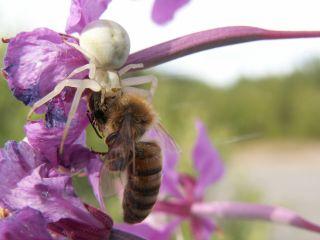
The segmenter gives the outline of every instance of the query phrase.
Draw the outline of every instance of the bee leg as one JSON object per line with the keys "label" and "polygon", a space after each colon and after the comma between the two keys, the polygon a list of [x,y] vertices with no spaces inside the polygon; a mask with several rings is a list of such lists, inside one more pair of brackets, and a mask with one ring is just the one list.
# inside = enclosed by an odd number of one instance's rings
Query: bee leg
{"label": "bee leg", "polygon": [[94,81],[89,79],[84,79],[86,80],[74,80],[73,82],[73,86],[71,87],[75,87],[77,89],[71,105],[71,106],[65,126],[63,133],[61,142],[59,150],[60,155],[61,154],[63,153],[63,149],[64,143],[68,134],[69,129],[71,124],[71,122],[75,114],[81,99],[82,93],[83,93],[85,89],[90,89],[93,91],[97,92],[101,91],[101,87],[98,83]]}
{"label": "bee leg", "polygon": [[145,66],[141,63],[139,64],[130,64],[125,66],[118,71],[119,76],[121,76],[125,74],[131,70],[134,69],[140,69],[141,67],[141,69]]}

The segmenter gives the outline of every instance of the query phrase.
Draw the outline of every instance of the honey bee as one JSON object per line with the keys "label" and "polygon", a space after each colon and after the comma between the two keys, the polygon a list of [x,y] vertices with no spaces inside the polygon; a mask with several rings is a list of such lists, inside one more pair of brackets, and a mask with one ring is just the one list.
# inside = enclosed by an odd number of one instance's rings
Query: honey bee
{"label": "honey bee", "polygon": [[127,180],[124,191],[122,203],[124,221],[128,223],[138,223],[145,219],[148,215],[156,202],[161,183],[162,157],[160,148],[157,142],[142,141],[141,139],[148,129],[157,124],[156,115],[151,105],[143,98],[137,95],[125,93],[119,91],[105,97],[101,102],[101,93],[92,93],[89,101],[90,117],[92,124],[102,133],[107,132],[109,133],[105,140],[108,147],[108,152],[101,156],[105,163],[100,172],[100,181],[101,191],[103,191],[103,185],[107,183],[105,177],[110,175],[110,173],[120,171],[126,171],[127,175]]}

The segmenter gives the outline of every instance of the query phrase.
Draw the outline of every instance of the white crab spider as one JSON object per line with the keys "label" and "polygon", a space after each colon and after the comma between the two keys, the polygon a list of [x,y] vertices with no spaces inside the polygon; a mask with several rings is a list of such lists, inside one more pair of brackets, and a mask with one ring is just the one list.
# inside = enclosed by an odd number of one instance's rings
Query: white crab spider
{"label": "white crab spider", "polygon": [[[116,70],[124,65],[128,57],[130,48],[130,41],[127,32],[118,24],[112,21],[106,20],[97,20],[87,25],[82,32],[79,38],[79,45],[73,43],[65,42],[78,50],[88,59],[89,63],[83,66],[77,68],[62,81],[57,84],[53,90],[33,105],[28,115],[28,120],[35,110],[53,98],[60,94],[65,87],[72,87],[77,89],[73,100],[64,130],[59,151],[62,153],[64,144],[73,118],[85,89],[89,89],[95,92],[101,92],[102,96],[108,92],[117,89],[122,89],[122,91],[142,95],[151,100],[157,86],[157,79],[153,76],[134,77],[120,80],[120,77],[130,70],[137,68],[142,68],[144,64],[132,64],[125,66],[118,71]],[[72,77],[85,70],[89,70],[89,79],[73,79]],[[140,85],[146,83],[151,83],[150,90],[141,89],[132,86]]]}

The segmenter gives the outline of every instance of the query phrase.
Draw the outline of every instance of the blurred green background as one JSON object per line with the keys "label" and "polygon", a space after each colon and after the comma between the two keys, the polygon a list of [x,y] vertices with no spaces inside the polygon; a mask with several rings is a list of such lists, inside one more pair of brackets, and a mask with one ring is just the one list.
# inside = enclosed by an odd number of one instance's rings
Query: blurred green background
{"label": "blurred green background", "polygon": [[[312,177],[310,182],[307,177],[313,176],[312,168],[320,170],[315,160],[320,160],[317,150],[320,137],[320,60],[311,60],[291,73],[284,75],[271,75],[258,78],[242,77],[233,85],[226,87],[216,87],[207,85],[198,79],[152,73],[158,76],[160,82],[154,101],[155,108],[159,114],[161,121],[180,146],[182,153],[179,169],[193,174],[190,155],[196,134],[194,127],[195,120],[200,119],[205,123],[216,146],[225,160],[227,167],[226,179],[217,185],[208,195],[209,200],[219,199],[280,204],[298,210],[303,214],[316,220],[317,213],[313,211],[316,198],[302,191],[306,185],[298,185],[305,181],[312,191],[320,178]],[[275,227],[269,224],[238,221],[219,221],[224,233],[216,235],[214,239],[235,239],[239,240],[262,239],[282,239],[281,236],[301,236],[301,239],[312,239],[315,235],[292,229],[288,227]],[[21,140],[24,136],[23,127],[28,109],[11,95],[5,80],[1,78],[0,85],[0,113],[1,117],[0,132],[0,139],[1,147],[8,139]],[[88,133],[88,144],[97,150],[105,150],[103,142],[98,140],[90,127]],[[291,154],[297,149],[312,149],[301,157],[291,162]],[[282,150],[271,155],[270,162],[261,158],[264,152],[271,153],[275,150]],[[87,197],[88,193],[83,187],[79,193]],[[188,227],[184,226],[183,231],[187,240]],[[3,58],[4,50],[3,44],[0,53],[1,60]],[[279,166],[287,166],[278,174]],[[84,184],[82,180],[75,180],[78,185]],[[283,185],[282,180],[287,181],[292,185]],[[312,154],[316,156],[312,158],[303,157]],[[276,190],[280,186],[285,188],[281,196],[282,189]],[[266,172],[266,178],[260,177]],[[280,160],[275,160],[280,153]],[[313,199],[303,202],[308,197]],[[292,193],[286,191],[292,188]],[[275,169],[274,173],[268,169]],[[286,196],[292,194],[291,198]]]}

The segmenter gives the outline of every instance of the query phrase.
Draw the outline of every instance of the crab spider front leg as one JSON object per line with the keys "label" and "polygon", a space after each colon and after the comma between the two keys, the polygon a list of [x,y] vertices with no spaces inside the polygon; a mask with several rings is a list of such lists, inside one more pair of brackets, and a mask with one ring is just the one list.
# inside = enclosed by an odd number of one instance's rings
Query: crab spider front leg
{"label": "crab spider front leg", "polygon": [[88,79],[68,79],[61,82],[55,87],[53,91],[52,91],[44,97],[35,103],[31,109],[28,115],[29,120],[31,116],[34,111],[38,108],[43,105],[50,100],[61,93],[62,90],[66,87],[73,87],[77,89],[73,100],[64,130],[63,134],[59,151],[62,154],[63,150],[64,143],[68,134],[71,122],[74,116],[78,106],[81,99],[82,94],[85,89],[89,89],[95,92],[97,92],[101,91],[101,86],[96,82],[92,80]]}
{"label": "crab spider front leg", "polygon": [[58,83],[54,89],[54,90],[50,92],[45,96],[39,100],[35,103],[34,104],[28,114],[27,118],[29,121],[31,117],[35,110],[49,101],[55,97],[60,94],[65,87],[70,87],[79,88],[80,84],[85,84],[87,89],[88,88],[94,91],[99,91],[101,90],[101,86],[96,82],[92,80],[88,79],[83,80],[81,79],[67,79],[63,81]]}
{"label": "crab spider front leg", "polygon": [[89,77],[90,79],[94,79],[95,78],[96,68],[97,65],[101,65],[100,63],[95,56],[91,54],[87,51],[80,47],[80,45],[66,41],[65,42],[65,43],[74,48],[80,52],[88,59],[89,63],[90,64],[85,65],[74,70],[67,78],[74,76],[74,75],[87,69],[89,69]]}
{"label": "crab spider front leg", "polygon": [[65,42],[65,43],[74,48],[80,52],[90,61],[92,61],[100,64],[99,62],[94,55],[91,54],[87,51],[80,47],[81,46],[75,43],[73,43],[66,41]]}
{"label": "crab spider front leg", "polygon": [[[66,78],[67,79],[69,79],[73,77],[77,74],[82,72],[86,70],[90,70],[89,71],[89,77],[90,79],[94,79],[95,71],[95,65],[93,63],[89,63],[89,64],[84,65],[73,70]],[[94,75],[92,76],[90,76],[90,75]],[[91,73],[92,72],[94,73]]]}
{"label": "crab spider front leg", "polygon": [[[127,92],[131,92],[136,93],[143,96],[147,96],[150,101],[154,95],[156,89],[158,84],[158,81],[156,77],[151,75],[148,76],[134,77],[121,80],[121,86],[125,88]],[[133,87],[131,86],[143,85],[141,84],[151,83],[151,87],[148,91],[146,90]]]}

